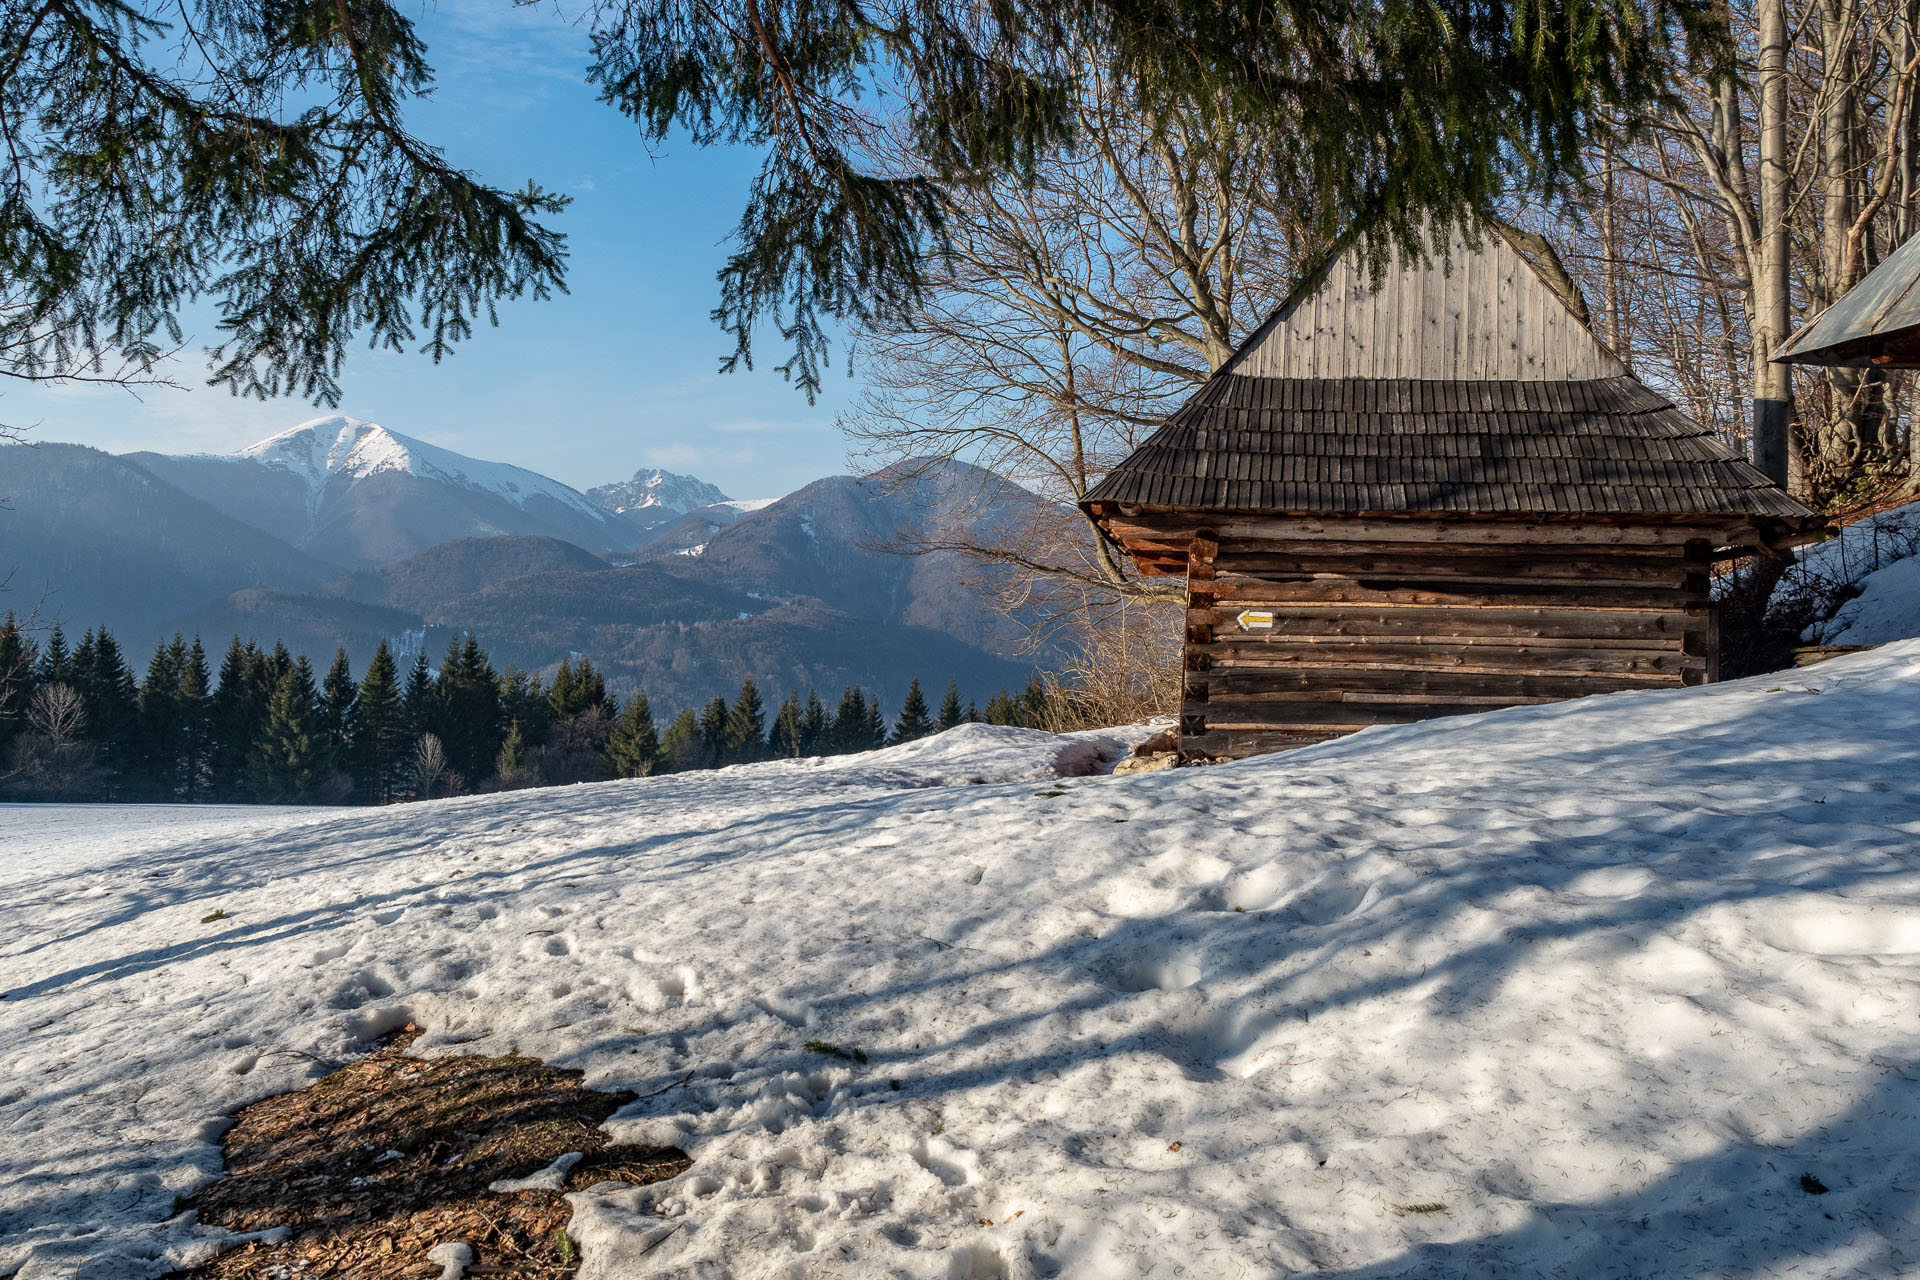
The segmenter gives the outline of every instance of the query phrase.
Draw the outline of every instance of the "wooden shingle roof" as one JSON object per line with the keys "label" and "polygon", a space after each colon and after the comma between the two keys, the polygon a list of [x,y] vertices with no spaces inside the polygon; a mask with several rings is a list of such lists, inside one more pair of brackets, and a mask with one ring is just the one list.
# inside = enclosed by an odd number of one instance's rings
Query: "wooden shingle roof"
{"label": "wooden shingle roof", "polygon": [[1696,518],[1733,516],[1806,530],[1819,518],[1629,372],[1507,242],[1489,230],[1472,245],[1455,232],[1447,246],[1417,261],[1398,260],[1376,276],[1349,254],[1331,261],[1312,286],[1275,313],[1164,425],[1090,491],[1082,505],[1099,517],[1121,507],[1198,513],[1572,515]]}
{"label": "wooden shingle roof", "polygon": [[1812,513],[1661,396],[1629,376],[1571,382],[1267,378],[1220,373],[1087,495],[1086,503],[1219,512],[1545,514],[1812,517]]}

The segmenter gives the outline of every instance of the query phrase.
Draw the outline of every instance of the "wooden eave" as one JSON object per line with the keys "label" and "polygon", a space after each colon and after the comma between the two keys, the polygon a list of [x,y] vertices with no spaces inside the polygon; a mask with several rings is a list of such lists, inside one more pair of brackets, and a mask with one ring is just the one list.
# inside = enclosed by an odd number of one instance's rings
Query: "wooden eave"
{"label": "wooden eave", "polygon": [[[1085,507],[1103,538],[1133,561],[1145,577],[1180,576],[1186,572],[1192,540],[1198,534],[1257,540],[1292,532],[1299,541],[1312,539],[1316,530],[1342,530],[1342,537],[1317,536],[1336,542],[1373,524],[1405,529],[1416,525],[1436,526],[1433,538],[1391,538],[1410,544],[1443,545],[1453,540],[1471,546],[1524,545],[1543,555],[1555,554],[1554,548],[1571,545],[1624,547],[1634,545],[1623,531],[1671,528],[1692,534],[1681,542],[1707,541],[1714,559],[1753,554],[1780,556],[1795,547],[1823,540],[1837,532],[1819,515],[1806,519],[1689,514],[1555,513],[1415,513],[1402,511],[1324,512],[1307,510],[1203,512],[1175,507],[1089,502]],[[1608,529],[1621,531],[1622,536],[1607,537]]]}

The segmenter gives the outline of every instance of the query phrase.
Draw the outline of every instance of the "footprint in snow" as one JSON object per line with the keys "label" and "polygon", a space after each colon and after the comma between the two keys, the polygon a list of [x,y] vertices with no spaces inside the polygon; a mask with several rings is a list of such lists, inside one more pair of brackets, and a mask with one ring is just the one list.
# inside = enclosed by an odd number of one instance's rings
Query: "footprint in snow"
{"label": "footprint in snow", "polygon": [[940,1137],[934,1136],[915,1144],[910,1152],[915,1162],[938,1178],[945,1186],[954,1187],[968,1185],[978,1180],[979,1173],[977,1157]]}
{"label": "footprint in snow", "polygon": [[1010,1274],[1004,1257],[994,1245],[984,1240],[969,1240],[958,1245],[949,1253],[948,1280],[1007,1280]]}
{"label": "footprint in snow", "polygon": [[1159,958],[1145,959],[1121,965],[1114,973],[1114,985],[1126,992],[1167,991],[1184,990],[1197,984],[1203,976],[1201,966],[1189,957],[1168,956]]}

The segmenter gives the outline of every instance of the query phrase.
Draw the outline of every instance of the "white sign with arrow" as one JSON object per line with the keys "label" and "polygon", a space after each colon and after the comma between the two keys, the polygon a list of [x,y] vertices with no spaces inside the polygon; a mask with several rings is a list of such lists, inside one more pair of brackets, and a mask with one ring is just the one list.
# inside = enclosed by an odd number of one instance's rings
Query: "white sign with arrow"
{"label": "white sign with arrow", "polygon": [[1274,624],[1274,613],[1270,611],[1254,610],[1248,609],[1239,613],[1238,622],[1242,630],[1265,629],[1271,629]]}

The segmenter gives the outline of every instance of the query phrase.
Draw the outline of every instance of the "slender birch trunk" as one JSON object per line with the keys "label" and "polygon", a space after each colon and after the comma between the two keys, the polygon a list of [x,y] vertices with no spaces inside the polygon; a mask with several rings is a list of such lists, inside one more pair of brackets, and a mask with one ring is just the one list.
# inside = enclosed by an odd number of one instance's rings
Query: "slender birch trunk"
{"label": "slender birch trunk", "polygon": [[1759,262],[1754,281],[1752,458],[1756,466],[1773,480],[1796,490],[1804,487],[1804,471],[1790,435],[1793,412],[1791,370],[1771,362],[1772,353],[1787,337],[1790,326],[1790,287],[1791,249],[1788,224],[1791,158],[1787,138],[1788,103],[1786,69],[1789,36],[1785,0],[1757,0],[1759,131]]}

